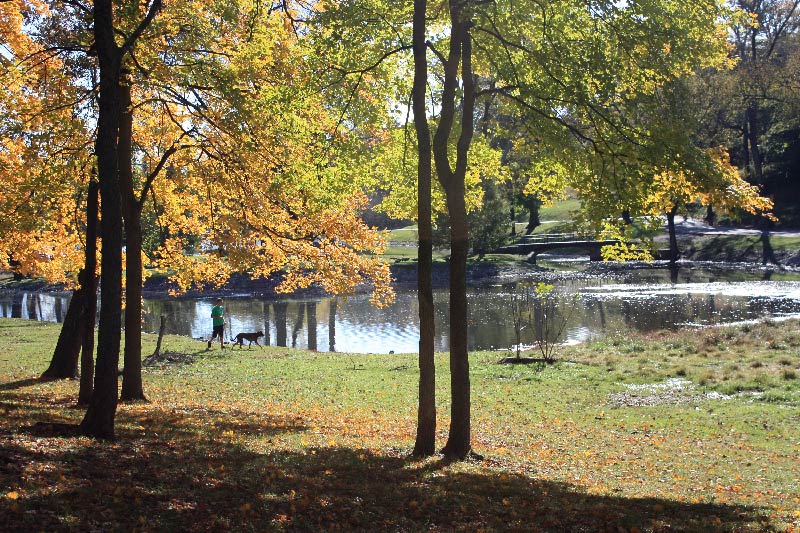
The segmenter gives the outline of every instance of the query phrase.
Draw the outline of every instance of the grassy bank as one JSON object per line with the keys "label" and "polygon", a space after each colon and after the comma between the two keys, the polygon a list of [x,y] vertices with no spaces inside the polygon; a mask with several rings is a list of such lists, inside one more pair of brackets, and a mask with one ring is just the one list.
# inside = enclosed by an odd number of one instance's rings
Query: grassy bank
{"label": "grassy bank", "polygon": [[[207,351],[198,340],[166,337],[164,350],[185,355],[190,362],[146,369],[146,391],[152,403],[120,406],[116,443],[56,437],[44,422],[79,422],[84,412],[73,408],[77,382],[41,383],[33,380],[47,365],[59,327],[5,318],[0,321],[0,530],[336,530],[491,530],[732,531],[797,530],[800,526],[800,411],[800,336],[797,322],[613,338],[561,351],[562,362],[546,367],[496,364],[498,353],[472,353],[473,445],[486,459],[448,465],[435,458],[417,462],[406,458],[414,441],[417,377],[415,356],[312,353],[287,349]],[[446,354],[437,357],[440,446],[446,437],[448,384]],[[152,351],[155,339],[146,335],[144,353]]]}
{"label": "grassy bank", "polygon": [[[725,261],[732,262],[752,262],[761,263],[763,259],[763,248],[760,236],[756,235],[702,235],[698,236],[681,236],[679,240],[681,250],[685,257],[695,260]],[[775,254],[776,259],[782,264],[790,264],[797,265],[800,261],[800,236],[785,236],[780,235],[769,238]]]}

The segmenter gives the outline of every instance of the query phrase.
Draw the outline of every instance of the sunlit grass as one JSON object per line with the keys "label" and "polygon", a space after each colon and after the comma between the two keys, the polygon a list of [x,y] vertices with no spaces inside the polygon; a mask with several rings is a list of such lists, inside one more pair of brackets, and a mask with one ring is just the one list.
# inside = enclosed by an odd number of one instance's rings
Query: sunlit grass
{"label": "sunlit grass", "polygon": [[553,205],[541,208],[539,213],[541,221],[570,221],[574,218],[574,213],[580,209],[580,200],[571,197],[570,199],[554,202]]}
{"label": "sunlit grass", "polygon": [[412,244],[416,244],[418,240],[417,225],[411,225],[406,227],[389,230],[385,232],[390,243],[400,244],[398,243]]}

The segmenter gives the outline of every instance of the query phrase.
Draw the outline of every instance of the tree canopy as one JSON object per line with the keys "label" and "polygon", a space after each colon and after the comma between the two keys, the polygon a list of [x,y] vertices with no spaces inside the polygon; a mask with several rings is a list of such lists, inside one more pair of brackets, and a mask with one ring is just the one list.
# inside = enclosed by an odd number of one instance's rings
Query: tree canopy
{"label": "tree canopy", "polygon": [[[376,302],[391,299],[387,269],[374,258],[383,245],[381,237],[361,222],[358,216],[364,206],[362,179],[351,171],[351,161],[362,156],[366,146],[356,131],[344,131],[340,116],[320,97],[308,51],[291,27],[289,10],[264,10],[259,3],[178,2],[161,12],[125,61],[126,81],[132,92],[134,179],[138,201],[152,200],[147,212],[161,232],[148,260],[172,272],[180,291],[198,283],[223,283],[232,271],[244,271],[256,276],[287,272],[282,288],[289,291],[316,281],[332,292],[350,292],[362,279],[374,282]],[[52,98],[38,87],[39,107],[10,104],[25,125],[24,151],[11,160],[13,138],[2,153],[25,172],[18,172],[21,190],[6,191],[8,205],[24,197],[25,189],[44,190],[31,180],[30,168],[38,164],[49,173],[38,178],[76,198],[70,204],[53,192],[50,196],[62,214],[47,213],[60,223],[42,227],[41,218],[25,214],[19,218],[35,229],[10,221],[7,234],[36,241],[41,249],[47,239],[64,244],[63,234],[79,235],[79,227],[69,211],[80,211],[80,188],[62,178],[77,174],[68,166],[57,167],[50,152],[62,139],[83,140],[82,151],[89,155],[96,86],[88,19],[77,17],[91,8],[88,4],[58,4],[27,21],[32,28],[18,33],[27,47],[13,54],[14,71],[28,81],[35,71],[45,78],[36,58],[44,54],[68,68],[47,68],[46,76],[60,76],[66,86],[86,93],[89,105],[82,99]],[[54,281],[77,274],[80,242],[68,248],[75,253],[56,266],[49,255],[30,251],[9,240],[7,246],[17,250],[15,260],[39,256],[40,261],[25,261],[26,273],[43,275]],[[134,4],[118,6],[119,34],[133,33],[138,11]],[[6,98],[32,98],[25,89],[7,84]],[[49,124],[66,124],[57,114],[71,116],[76,135],[63,127],[52,129]],[[51,23],[55,17],[71,22],[55,32]],[[39,139],[32,135],[33,116],[43,128]],[[84,163],[84,183],[92,167]],[[199,255],[185,254],[190,244]],[[64,158],[75,166],[74,153]],[[56,82],[47,77],[48,87]]]}

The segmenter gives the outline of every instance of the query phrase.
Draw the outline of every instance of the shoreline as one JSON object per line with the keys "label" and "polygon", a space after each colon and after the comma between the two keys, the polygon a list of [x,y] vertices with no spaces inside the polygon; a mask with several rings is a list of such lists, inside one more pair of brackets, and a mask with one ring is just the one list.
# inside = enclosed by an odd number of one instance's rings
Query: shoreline
{"label": "shoreline", "polygon": [[[632,272],[644,270],[682,270],[703,269],[725,271],[733,270],[747,273],[800,272],[798,265],[764,265],[753,262],[726,262],[684,259],[678,261],[673,268],[668,261],[595,262],[576,260],[580,267],[573,270],[564,270],[528,263],[521,259],[517,261],[474,261],[468,266],[467,279],[468,286],[475,287],[512,283],[524,280],[532,280],[551,283],[569,279],[592,279],[611,276],[622,279]],[[266,278],[251,279],[247,274],[235,274],[222,286],[191,290],[173,297],[179,299],[188,299],[245,296],[269,299],[316,297],[330,295],[319,286],[313,286],[290,293],[280,293],[275,290],[281,280],[280,273]],[[14,280],[10,278],[0,280],[0,290],[67,294],[72,292],[62,284],[50,284],[40,279]],[[393,287],[397,290],[416,290],[417,278],[416,261],[404,261],[390,265]],[[175,286],[165,277],[159,276],[146,278],[142,292],[143,297],[149,299],[161,299],[170,297],[169,292]],[[435,263],[433,267],[433,289],[444,289],[449,286],[449,271],[447,263]],[[543,263],[569,261],[570,256],[541,257]],[[368,284],[361,284],[354,294],[367,294],[372,290]]]}

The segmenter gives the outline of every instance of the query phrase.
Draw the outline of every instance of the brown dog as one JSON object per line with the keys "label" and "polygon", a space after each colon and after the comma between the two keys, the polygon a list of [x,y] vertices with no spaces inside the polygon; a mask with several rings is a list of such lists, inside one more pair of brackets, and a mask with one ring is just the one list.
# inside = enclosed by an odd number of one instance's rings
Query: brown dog
{"label": "brown dog", "polygon": [[232,338],[233,346],[238,345],[243,348],[243,343],[246,339],[249,343],[248,348],[255,342],[260,348],[261,346],[258,341],[259,337],[263,337],[264,335],[263,331],[259,331],[254,333],[240,333],[236,335],[235,339]]}

